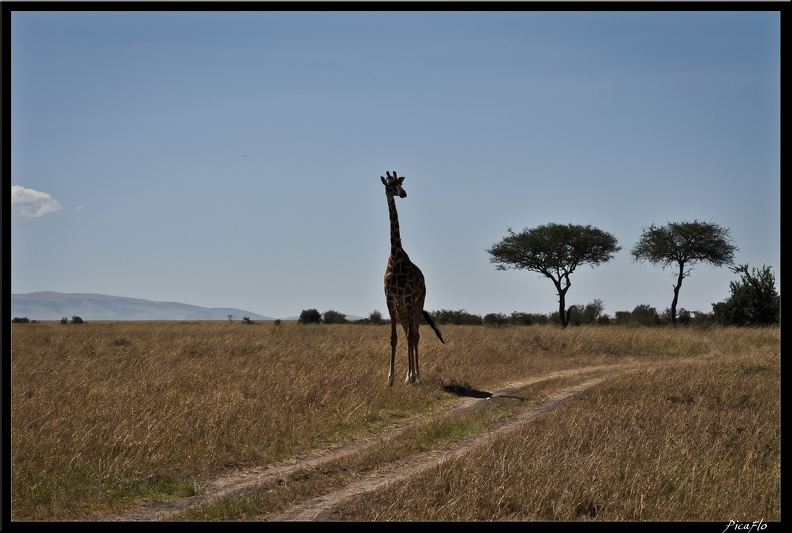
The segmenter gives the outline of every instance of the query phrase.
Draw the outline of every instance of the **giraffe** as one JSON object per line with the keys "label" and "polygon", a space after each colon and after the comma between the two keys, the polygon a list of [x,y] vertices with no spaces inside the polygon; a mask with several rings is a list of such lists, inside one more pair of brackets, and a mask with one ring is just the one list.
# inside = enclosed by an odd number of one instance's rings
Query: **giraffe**
{"label": "giraffe", "polygon": [[397,341],[397,322],[401,323],[408,341],[408,372],[405,382],[410,383],[418,382],[420,378],[418,359],[419,328],[422,318],[431,326],[442,343],[444,343],[442,335],[428,313],[423,308],[426,292],[425,281],[422,272],[410,259],[402,247],[395,197],[406,198],[406,192],[402,186],[405,177],[397,177],[395,170],[392,175],[386,171],[387,178],[380,176],[385,187],[390,219],[390,232],[391,250],[384,278],[384,287],[387,306],[391,322],[391,349],[390,370],[388,378],[388,386],[393,386],[395,356]]}

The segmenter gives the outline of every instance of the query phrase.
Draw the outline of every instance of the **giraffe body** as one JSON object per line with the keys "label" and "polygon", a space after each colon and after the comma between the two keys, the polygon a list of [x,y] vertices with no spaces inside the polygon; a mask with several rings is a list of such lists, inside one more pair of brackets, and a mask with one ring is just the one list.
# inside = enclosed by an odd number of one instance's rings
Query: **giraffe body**
{"label": "giraffe body", "polygon": [[391,177],[390,172],[386,172],[387,178],[381,178],[385,186],[390,216],[391,250],[384,279],[384,287],[387,306],[391,322],[391,355],[388,382],[389,386],[393,385],[394,377],[395,355],[397,343],[397,325],[401,324],[408,342],[408,372],[405,382],[414,383],[420,380],[418,345],[420,337],[419,330],[422,319],[426,319],[427,323],[432,327],[440,340],[444,342],[441,334],[429,315],[423,308],[426,294],[425,280],[421,271],[410,259],[401,244],[398,217],[394,197],[406,198],[406,193],[402,187],[404,177],[398,177],[395,171]]}

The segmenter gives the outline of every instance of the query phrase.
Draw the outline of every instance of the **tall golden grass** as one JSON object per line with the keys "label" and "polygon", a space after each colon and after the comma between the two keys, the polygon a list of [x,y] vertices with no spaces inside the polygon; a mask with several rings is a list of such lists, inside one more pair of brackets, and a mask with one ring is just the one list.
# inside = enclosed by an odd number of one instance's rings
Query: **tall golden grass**
{"label": "tall golden grass", "polygon": [[[641,364],[638,371],[614,377],[537,421],[488,445],[406,481],[346,504],[337,516],[354,520],[708,520],[780,519],[780,329],[714,329],[531,326],[502,328],[445,326],[443,346],[425,328],[420,346],[422,382],[414,387],[398,381],[388,389],[389,328],[380,326],[207,322],[91,322],[79,325],[50,323],[12,325],[11,384],[11,520],[87,519],[149,499],[171,499],[199,493],[206,481],[231,466],[261,465],[368,436],[461,401],[443,390],[443,385],[458,384],[488,390],[537,375],[595,365],[617,365],[628,360]],[[232,504],[202,518],[241,519],[284,507],[269,497],[236,514]],[[400,339],[396,374],[406,375],[406,344]],[[412,439],[437,439],[417,433]]]}

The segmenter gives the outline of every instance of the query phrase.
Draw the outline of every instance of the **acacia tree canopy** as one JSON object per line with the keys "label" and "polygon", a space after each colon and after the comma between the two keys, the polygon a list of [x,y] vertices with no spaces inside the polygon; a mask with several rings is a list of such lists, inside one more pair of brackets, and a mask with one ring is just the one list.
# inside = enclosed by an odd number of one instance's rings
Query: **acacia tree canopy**
{"label": "acacia tree canopy", "polygon": [[559,310],[562,326],[566,327],[568,320],[565,310],[565,295],[571,284],[569,277],[580,265],[589,264],[592,268],[611,259],[621,248],[614,236],[590,225],[557,224],[551,223],[531,229],[526,229],[517,234],[510,228],[507,236],[487,250],[497,270],[520,269],[534,271],[551,279],[556,287],[559,297]]}
{"label": "acacia tree canopy", "polygon": [[526,230],[518,234],[509,228],[509,235],[487,250],[491,255],[491,262],[497,264],[496,269],[503,270],[512,268],[531,270],[551,278],[555,273],[570,274],[580,265],[588,264],[593,267],[612,259],[613,255],[621,249],[613,235],[588,225],[584,226],[570,224],[564,225],[551,223]]}
{"label": "acacia tree canopy", "polygon": [[715,266],[731,265],[737,248],[731,241],[728,230],[713,223],[694,220],[695,221],[670,223],[661,227],[653,225],[644,229],[639,241],[632,249],[631,253],[635,260],[640,262],[647,261],[654,264],[659,264],[663,267],[674,265],[691,265],[697,262],[707,262]]}

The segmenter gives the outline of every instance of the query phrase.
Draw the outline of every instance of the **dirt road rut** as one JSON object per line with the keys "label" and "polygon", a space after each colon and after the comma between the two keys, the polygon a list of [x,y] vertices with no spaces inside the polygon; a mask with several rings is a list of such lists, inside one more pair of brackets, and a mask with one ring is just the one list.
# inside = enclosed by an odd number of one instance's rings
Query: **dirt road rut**
{"label": "dirt road rut", "polygon": [[[558,390],[539,404],[526,409],[506,423],[482,434],[460,441],[446,448],[433,450],[412,458],[408,462],[392,464],[380,469],[363,479],[312,499],[295,502],[283,512],[259,516],[260,521],[311,521],[332,519],[334,507],[357,495],[377,490],[392,483],[406,479],[451,458],[459,456],[478,446],[484,445],[492,439],[548,413],[569,398],[602,382],[608,377],[633,369],[633,364],[588,367],[550,373],[510,385],[494,392],[488,397],[468,398],[440,414],[448,415],[475,408],[485,402],[502,397],[507,397],[523,387],[557,378],[582,378],[578,384]],[[321,451],[311,455],[297,457],[275,464],[238,470],[208,482],[200,495],[169,502],[146,502],[126,512],[100,517],[98,521],[160,521],[191,508],[205,506],[225,498],[243,495],[302,469],[313,469],[325,464],[360,452],[393,439],[410,427],[422,423],[426,419],[416,419],[406,426],[393,429],[351,444]],[[605,378],[600,374],[608,370]]]}

